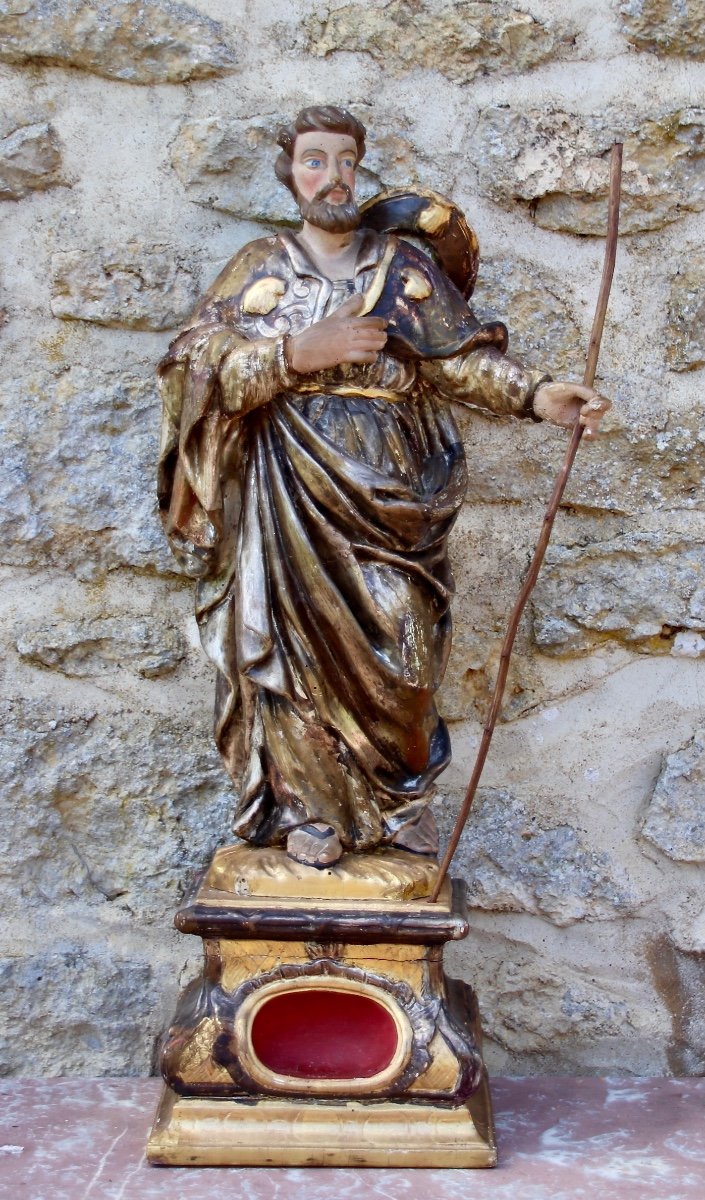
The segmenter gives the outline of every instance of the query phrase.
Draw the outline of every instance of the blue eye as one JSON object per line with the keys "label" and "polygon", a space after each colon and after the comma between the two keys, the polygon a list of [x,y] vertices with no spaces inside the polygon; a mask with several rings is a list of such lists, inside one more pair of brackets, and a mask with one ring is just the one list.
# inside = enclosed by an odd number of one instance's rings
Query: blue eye
{"label": "blue eye", "polygon": [[306,165],[313,168],[318,168],[322,166],[322,161],[319,159],[308,159]]}

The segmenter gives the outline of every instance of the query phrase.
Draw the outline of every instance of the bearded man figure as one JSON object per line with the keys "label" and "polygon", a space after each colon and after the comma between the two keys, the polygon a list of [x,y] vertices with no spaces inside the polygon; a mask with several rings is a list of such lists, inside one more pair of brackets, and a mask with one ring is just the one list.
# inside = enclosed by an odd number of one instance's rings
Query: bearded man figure
{"label": "bearded man figure", "polygon": [[[204,647],[218,669],[215,727],[217,744],[238,792],[233,830],[256,845],[284,845],[297,861],[322,868],[337,861],[343,851],[368,851],[387,844],[421,854],[437,853],[437,831],[427,803],[430,785],[450,760],[450,737],[434,703],[450,647],[452,582],[446,543],[466,491],[465,459],[450,403],[460,401],[499,413],[571,426],[578,417],[593,433],[609,403],[584,386],[560,383],[507,357],[505,327],[477,323],[460,291],[431,257],[404,240],[366,225],[354,200],[356,170],[365,150],[365,129],[352,115],[337,107],[309,107],[280,132],[276,175],[296,195],[303,228],[251,242],[226,266],[159,367],[165,414],[158,495],[167,537],[182,568],[198,579],[197,615]],[[428,215],[436,201],[420,198],[418,233],[439,223]],[[458,211],[446,202],[440,224]]]}

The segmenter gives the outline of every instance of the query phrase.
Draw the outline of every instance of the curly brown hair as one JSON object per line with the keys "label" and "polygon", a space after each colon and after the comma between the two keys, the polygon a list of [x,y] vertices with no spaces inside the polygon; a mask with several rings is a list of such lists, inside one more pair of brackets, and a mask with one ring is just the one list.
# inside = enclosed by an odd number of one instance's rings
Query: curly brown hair
{"label": "curly brown hair", "polygon": [[346,134],[353,138],[356,144],[358,164],[364,155],[366,131],[365,126],[347,110],[336,106],[308,106],[300,111],[292,123],[279,129],[277,135],[277,143],[282,149],[275,162],[274,168],[277,179],[282,183],[296,196],[292,175],[294,144],[298,135],[305,132],[316,131]]}

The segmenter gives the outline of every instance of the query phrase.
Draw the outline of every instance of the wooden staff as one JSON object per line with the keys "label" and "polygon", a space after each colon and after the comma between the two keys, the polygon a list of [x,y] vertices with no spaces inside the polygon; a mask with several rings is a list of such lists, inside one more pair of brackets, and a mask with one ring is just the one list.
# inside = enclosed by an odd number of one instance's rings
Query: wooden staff
{"label": "wooden staff", "polygon": [[[489,713],[485,724],[472,775],[446,852],[440,865],[437,880],[429,902],[436,902],[468,818],[488,753],[505,688],[511,654],[520,620],[541,568],[556,516],[577,452],[584,430],[578,418],[574,426],[570,442],[543,519],[542,529],[524,582],[513,608],[501,652],[498,672]],[[622,144],[616,143],[612,146],[606,247],[601,284],[589,344],[583,381],[585,387],[593,387],[616,256],[619,216],[622,155]]]}

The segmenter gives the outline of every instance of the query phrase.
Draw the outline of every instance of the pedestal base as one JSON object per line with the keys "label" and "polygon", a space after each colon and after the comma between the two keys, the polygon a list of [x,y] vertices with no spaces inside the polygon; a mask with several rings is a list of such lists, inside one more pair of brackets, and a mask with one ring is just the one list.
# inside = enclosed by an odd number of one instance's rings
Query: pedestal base
{"label": "pedestal base", "polygon": [[445,886],[438,903],[427,902],[438,867],[432,862],[396,851],[345,857],[337,867],[322,871],[293,864],[282,851],[231,847],[218,852],[193,900],[175,916],[177,928],[203,938],[204,970],[183,993],[162,1047],[161,1068],[167,1087],[147,1149],[148,1161],[163,1165],[223,1165],[489,1167],[496,1162],[489,1093],[481,1055],[481,1031],[475,995],[468,985],[444,976],[443,945],[464,936],[468,929],[462,885]]}
{"label": "pedestal base", "polygon": [[278,1166],[484,1168],[496,1165],[497,1157],[487,1081],[463,1106],[452,1108],[398,1101],[317,1103],[264,1099],[249,1101],[184,1098],[165,1088],[148,1144],[147,1157],[152,1164],[179,1166]]}

